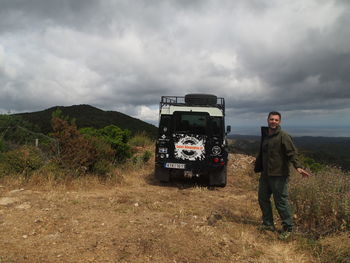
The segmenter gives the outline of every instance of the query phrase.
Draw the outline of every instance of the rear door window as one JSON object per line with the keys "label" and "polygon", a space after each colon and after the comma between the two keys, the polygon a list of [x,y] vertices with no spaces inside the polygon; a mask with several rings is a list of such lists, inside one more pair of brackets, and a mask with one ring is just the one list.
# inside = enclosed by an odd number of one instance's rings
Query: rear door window
{"label": "rear door window", "polygon": [[174,114],[175,124],[174,131],[177,132],[185,133],[202,134],[208,134],[209,115],[208,113],[202,112],[175,112]]}

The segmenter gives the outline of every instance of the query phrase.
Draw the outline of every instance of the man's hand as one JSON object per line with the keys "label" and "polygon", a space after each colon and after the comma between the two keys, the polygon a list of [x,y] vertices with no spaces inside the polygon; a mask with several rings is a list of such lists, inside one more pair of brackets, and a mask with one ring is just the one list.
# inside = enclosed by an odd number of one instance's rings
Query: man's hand
{"label": "man's hand", "polygon": [[297,168],[297,171],[301,174],[303,178],[309,178],[307,177],[312,176],[312,174],[301,168]]}

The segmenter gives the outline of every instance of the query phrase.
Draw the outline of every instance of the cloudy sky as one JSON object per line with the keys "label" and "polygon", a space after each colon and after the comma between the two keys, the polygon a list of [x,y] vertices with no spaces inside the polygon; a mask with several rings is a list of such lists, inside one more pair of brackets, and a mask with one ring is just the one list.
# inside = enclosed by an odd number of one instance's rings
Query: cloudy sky
{"label": "cloudy sky", "polygon": [[226,98],[228,124],[234,127],[257,126],[265,123],[266,113],[272,110],[280,110],[284,116],[284,123],[290,125],[319,126],[350,126],[350,1],[344,0],[219,0],[37,0],[0,0],[0,113],[36,111],[59,105],[89,104],[105,110],[116,110],[155,124],[158,119],[158,104],[161,95],[183,95],[187,93],[211,93]]}

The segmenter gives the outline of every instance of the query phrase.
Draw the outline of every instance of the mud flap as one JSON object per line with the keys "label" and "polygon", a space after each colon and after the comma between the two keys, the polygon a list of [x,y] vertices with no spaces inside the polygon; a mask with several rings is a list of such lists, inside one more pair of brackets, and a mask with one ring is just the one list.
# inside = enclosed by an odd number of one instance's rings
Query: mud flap
{"label": "mud flap", "polygon": [[155,167],[155,178],[162,182],[169,182],[170,178],[170,174],[168,169],[163,168],[157,165]]}
{"label": "mud flap", "polygon": [[227,183],[227,166],[223,166],[225,167],[214,169],[215,168],[211,169],[211,171],[209,177],[209,184],[210,186],[225,187]]}

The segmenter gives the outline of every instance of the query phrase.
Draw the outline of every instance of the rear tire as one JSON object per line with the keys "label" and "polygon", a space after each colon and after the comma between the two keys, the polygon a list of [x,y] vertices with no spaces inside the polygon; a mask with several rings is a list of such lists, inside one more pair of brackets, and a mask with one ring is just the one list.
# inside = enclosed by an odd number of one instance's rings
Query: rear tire
{"label": "rear tire", "polygon": [[[210,186],[221,187],[225,187],[227,184],[227,166],[222,167],[224,168],[213,169],[209,176],[209,182]],[[219,169],[221,170],[218,170]]]}
{"label": "rear tire", "polygon": [[156,165],[155,168],[155,178],[161,182],[162,182],[166,183],[170,181],[170,177],[169,170],[159,166],[160,165]]}

